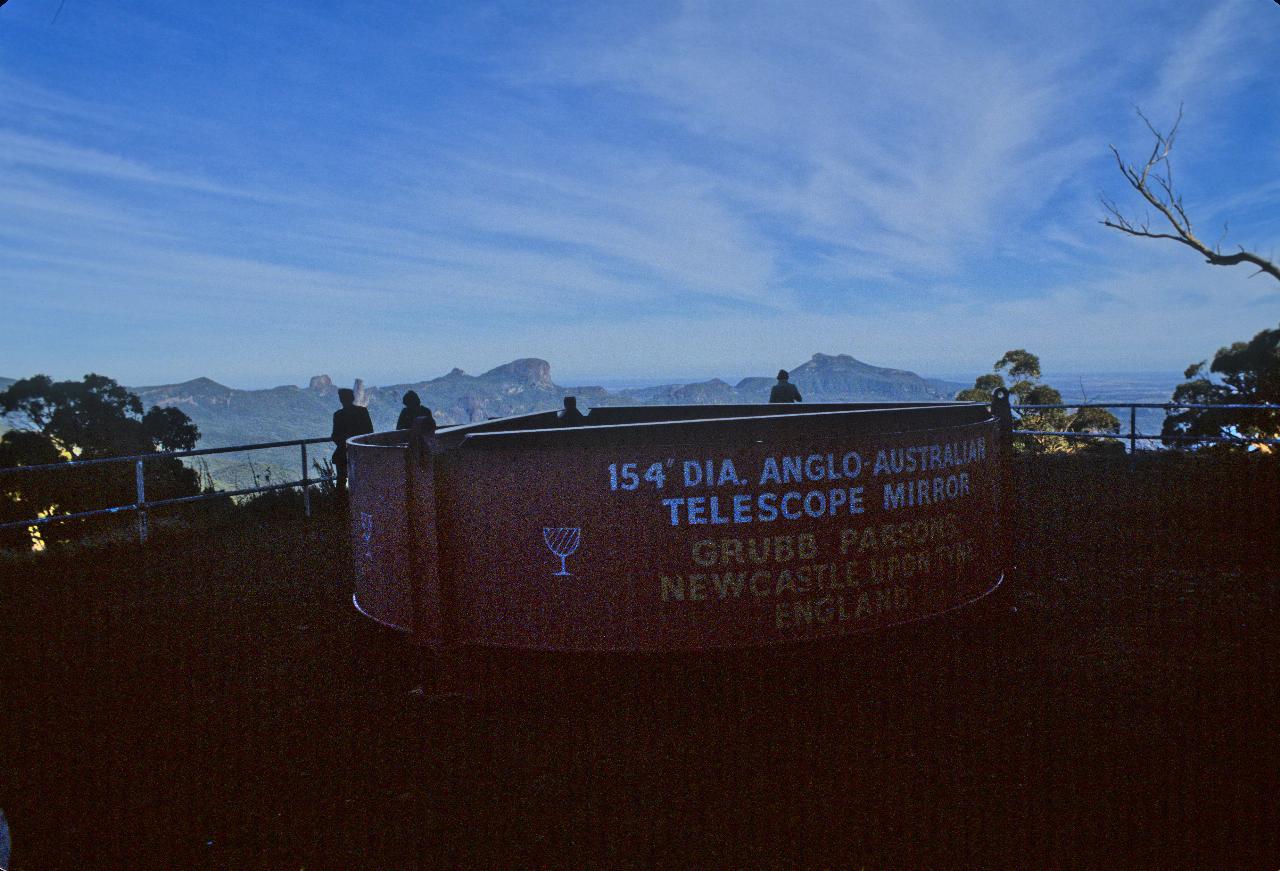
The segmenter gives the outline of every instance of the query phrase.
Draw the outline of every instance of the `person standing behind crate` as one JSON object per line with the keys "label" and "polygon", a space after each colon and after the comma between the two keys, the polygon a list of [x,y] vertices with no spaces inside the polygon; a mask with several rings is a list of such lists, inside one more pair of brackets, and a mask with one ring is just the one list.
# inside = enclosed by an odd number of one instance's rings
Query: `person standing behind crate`
{"label": "person standing behind crate", "polygon": [[429,432],[434,432],[436,425],[434,418],[430,409],[423,405],[416,391],[410,390],[404,394],[402,401],[404,406],[397,420],[396,430],[411,430],[414,420],[420,417],[431,418],[428,425]]}
{"label": "person standing behind crate", "polygon": [[348,466],[346,443],[349,438],[373,432],[373,426],[367,409],[354,403],[354,391],[348,388],[340,388],[337,393],[342,407],[333,413],[333,425],[331,439],[336,445],[333,460],[337,473],[337,484],[339,492],[345,492],[347,481]]}
{"label": "person standing behind crate", "polygon": [[797,403],[802,402],[802,397],[797,387],[789,382],[789,373],[785,370],[779,370],[776,383],[771,390],[769,403]]}

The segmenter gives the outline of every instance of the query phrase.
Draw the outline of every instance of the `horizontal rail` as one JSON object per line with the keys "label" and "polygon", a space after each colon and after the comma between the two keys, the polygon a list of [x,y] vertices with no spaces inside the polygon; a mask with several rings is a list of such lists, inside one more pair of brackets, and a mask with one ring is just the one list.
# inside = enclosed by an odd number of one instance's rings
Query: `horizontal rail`
{"label": "horizontal rail", "polygon": [[[39,472],[129,462],[137,463],[138,500],[131,504],[1,523],[0,530],[38,527],[54,523],[133,511],[139,513],[140,537],[145,543],[145,514],[153,508],[301,487],[305,495],[312,485],[335,480],[336,475],[310,479],[306,465],[306,446],[331,442],[329,437],[310,438],[186,450],[127,455],[24,466],[0,467],[0,475],[28,472]],[[225,491],[218,491],[154,501],[145,500],[142,467],[148,461],[167,458],[180,458],[293,447],[302,446],[303,478],[298,481]],[[1106,408],[1129,408],[1132,415],[1129,433],[1014,430],[1013,435],[1128,441],[1132,452],[1140,441],[1207,443],[1224,442],[1247,445],[1280,445],[1280,439],[1237,436],[1198,436],[1186,434],[1150,435],[1137,433],[1133,415],[1138,408],[1171,410],[1175,409],[1280,411],[1280,404],[1240,404],[1098,402],[1037,404],[1015,405],[1012,410],[1023,416],[1029,411],[1059,409]],[[309,503],[306,508],[309,517]]]}
{"label": "horizontal rail", "polygon": [[1280,404],[1215,404],[1167,402],[1163,403],[1103,402],[1087,402],[1081,403],[1047,404],[1021,404],[1011,406],[1015,412],[1030,409],[1039,410],[1043,409],[1116,408],[1185,409],[1208,410],[1267,410],[1280,411]]}
{"label": "horizontal rail", "polygon": [[54,522],[72,520],[136,510],[137,506],[133,504],[58,515],[53,515],[20,521],[11,521],[0,524],[0,530],[4,530],[16,528],[29,528],[33,526],[39,526]]}
{"label": "horizontal rail", "polygon": [[225,498],[297,487],[306,487],[330,481],[336,480],[336,476],[332,475],[291,482],[229,491],[219,491],[138,503],[131,503],[119,506],[65,514],[58,514],[26,520],[0,523],[0,530],[27,528],[46,525],[50,523],[81,519],[129,511],[148,510],[159,507]]}
{"label": "horizontal rail", "polygon": [[199,449],[118,456],[80,460],[73,460],[56,463],[9,467],[0,467],[0,474],[35,471],[45,471],[124,462],[149,461],[162,458],[176,458],[288,447],[331,442],[330,438],[319,437],[314,438]]}
{"label": "horizontal rail", "polygon": [[1280,445],[1280,438],[1251,437],[1242,435],[1197,435],[1181,432],[1165,434],[1144,434],[1137,431],[1137,409],[1160,409],[1168,413],[1178,409],[1214,411],[1251,411],[1280,413],[1280,404],[1252,404],[1230,403],[1219,404],[1167,402],[1159,403],[1110,402],[1087,402],[1081,403],[1027,404],[1011,406],[1022,421],[1035,421],[1031,412],[1043,410],[1064,410],[1092,408],[1113,409],[1129,409],[1128,431],[1102,432],[1053,431],[1020,429],[1013,431],[1014,435],[1057,437],[1072,439],[1110,439],[1128,442],[1128,453],[1133,454],[1154,442],[1165,444],[1197,444],[1226,443],[1247,446]]}
{"label": "horizontal rail", "polygon": [[[331,442],[330,438],[318,437],[208,448],[106,457],[46,464],[0,468],[0,474],[23,472],[40,472],[130,462],[135,464],[136,501],[128,504],[0,523],[0,530],[40,528],[50,524],[130,512],[137,514],[139,540],[145,544],[147,537],[147,513],[155,508],[297,488],[302,488],[305,516],[311,516],[310,486],[336,480],[335,475],[310,476],[306,446]],[[286,448],[300,446],[301,480],[230,490],[208,492],[151,501],[145,498],[144,463],[158,459],[191,457]]]}
{"label": "horizontal rail", "polygon": [[1227,442],[1241,444],[1280,444],[1280,438],[1255,438],[1244,436],[1200,436],[1187,434],[1153,435],[1137,433],[1085,432],[1025,430],[1015,429],[1013,435],[1040,436],[1055,436],[1068,438],[1097,439],[1111,439],[1122,441],[1134,439],[1142,441],[1160,441],[1164,440],[1194,442]]}

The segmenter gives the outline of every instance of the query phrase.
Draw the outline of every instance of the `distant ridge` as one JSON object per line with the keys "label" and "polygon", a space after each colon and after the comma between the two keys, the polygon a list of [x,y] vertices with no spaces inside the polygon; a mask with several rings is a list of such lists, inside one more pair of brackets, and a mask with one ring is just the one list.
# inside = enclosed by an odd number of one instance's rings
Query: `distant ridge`
{"label": "distant ridge", "polygon": [[[475,376],[457,368],[429,380],[382,386],[368,386],[358,379],[352,384],[357,403],[368,407],[376,430],[392,430],[402,406],[403,393],[415,390],[441,426],[560,407],[565,396],[576,395],[581,407],[680,404],[765,403],[775,379],[773,374],[744,378],[733,385],[717,377],[701,382],[612,390],[599,386],[560,386],[553,381],[550,362],[537,358],[521,358],[495,367]],[[240,390],[204,377],[174,384],[131,387],[147,409],[154,405],[180,408],[202,431],[198,447],[215,447],[329,436],[339,388],[326,373],[311,377],[306,386],[284,385],[266,389]],[[792,377],[807,401],[926,401],[948,399],[968,385],[923,378],[909,371],[873,366],[846,355],[818,354],[791,369]],[[207,457],[198,462],[220,486],[237,488],[258,485],[268,473],[276,480],[296,480],[300,475],[298,450],[275,449],[251,455],[235,453]],[[318,444],[309,450],[309,461],[328,459],[331,449]],[[0,390],[14,382],[12,378],[0,378]],[[0,416],[0,433],[7,427]]]}
{"label": "distant ridge", "polygon": [[[765,403],[775,379],[773,374],[744,378],[734,385],[716,377],[700,382],[611,390],[598,386],[560,386],[553,381],[550,362],[537,358],[521,358],[495,367],[477,376],[457,368],[429,380],[382,386],[368,386],[358,379],[353,385],[357,403],[368,407],[376,429],[393,429],[406,391],[415,390],[442,426],[560,407],[565,396],[577,395],[581,407],[635,405]],[[201,428],[201,448],[329,435],[333,411],[338,407],[337,386],[327,374],[310,377],[307,386],[285,385],[266,389],[240,390],[204,377],[174,384],[133,387],[145,406],[179,407]],[[908,371],[870,365],[851,356],[818,353],[789,371],[807,401],[925,401],[949,399],[966,385],[925,378]],[[13,383],[13,378],[0,378],[0,390]]]}
{"label": "distant ridge", "polygon": [[[473,376],[458,368],[429,380],[373,387],[356,380],[357,403],[368,407],[376,429],[393,429],[405,391],[415,390],[442,426],[559,407],[566,395],[576,395],[581,406],[764,403],[775,380],[773,374],[744,378],[734,385],[716,377],[702,382],[611,390],[598,386],[560,386],[553,381],[549,361],[522,357]],[[203,377],[176,384],[132,388],[146,405],[175,406],[185,411],[202,430],[201,447],[328,435],[338,387],[327,374],[311,377],[306,387],[287,385],[261,390],[238,390]],[[808,401],[933,401],[947,399],[968,385],[924,378],[910,371],[874,366],[848,355],[817,354],[791,369],[791,378]]]}

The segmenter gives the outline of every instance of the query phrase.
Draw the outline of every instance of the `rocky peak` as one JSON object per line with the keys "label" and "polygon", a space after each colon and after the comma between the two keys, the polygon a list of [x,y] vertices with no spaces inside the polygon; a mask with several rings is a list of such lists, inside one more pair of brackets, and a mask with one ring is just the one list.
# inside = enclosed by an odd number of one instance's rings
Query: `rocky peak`
{"label": "rocky peak", "polygon": [[325,392],[330,390],[334,387],[331,378],[326,374],[312,376],[308,385],[310,390]]}
{"label": "rocky peak", "polygon": [[816,352],[809,361],[796,368],[791,372],[827,369],[873,368],[847,354],[831,355]]}
{"label": "rocky peak", "polygon": [[534,358],[522,358],[495,368],[486,373],[484,377],[500,378],[504,380],[514,381],[521,384],[546,389],[554,389],[555,387],[550,378],[550,364],[545,360]]}
{"label": "rocky peak", "polygon": [[851,397],[884,400],[925,400],[941,398],[938,392],[913,372],[870,365],[847,354],[833,355],[815,353],[810,360],[790,370],[791,381],[799,386],[808,401],[845,401]]}
{"label": "rocky peak", "polygon": [[369,397],[362,379],[356,378],[353,383],[354,403],[359,406],[367,406]]}

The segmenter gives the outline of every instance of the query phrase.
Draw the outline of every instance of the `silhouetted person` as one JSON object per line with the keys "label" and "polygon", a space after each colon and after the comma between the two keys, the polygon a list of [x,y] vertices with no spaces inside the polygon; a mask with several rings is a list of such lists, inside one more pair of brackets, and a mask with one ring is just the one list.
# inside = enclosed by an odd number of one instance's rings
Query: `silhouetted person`
{"label": "silhouetted person", "polygon": [[337,473],[337,481],[339,492],[346,489],[348,465],[346,443],[349,438],[373,432],[373,427],[367,408],[354,405],[354,391],[347,388],[340,388],[337,393],[343,407],[334,412],[331,439],[336,445],[333,460]]}
{"label": "silhouetted person", "polygon": [[421,417],[429,419],[429,423],[424,423],[428,434],[434,433],[436,426],[431,410],[422,405],[420,398],[415,391],[409,390],[404,395],[402,399],[404,406],[398,418],[396,428],[398,430],[404,430],[412,428],[414,420]]}
{"label": "silhouetted person", "polygon": [[802,397],[797,387],[789,382],[789,373],[785,370],[779,370],[777,377],[777,383],[772,387],[769,399],[769,403],[795,403],[802,402]]}
{"label": "silhouetted person", "polygon": [[578,410],[576,402],[576,397],[568,396],[563,399],[564,407],[560,414],[563,425],[571,426],[584,424],[586,420],[586,416]]}

